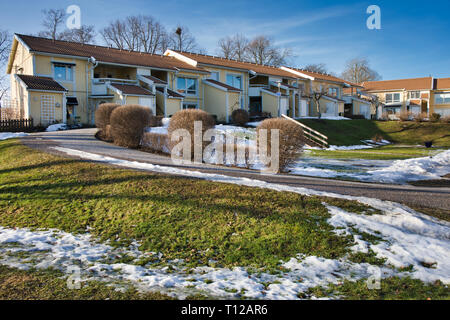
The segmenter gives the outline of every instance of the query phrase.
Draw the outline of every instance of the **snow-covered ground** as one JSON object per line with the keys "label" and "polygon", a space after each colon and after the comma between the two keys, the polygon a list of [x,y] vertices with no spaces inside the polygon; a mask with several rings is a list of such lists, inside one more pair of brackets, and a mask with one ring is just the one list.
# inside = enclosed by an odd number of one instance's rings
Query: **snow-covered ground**
{"label": "snow-covered ground", "polygon": [[[326,204],[331,216],[329,223],[336,228],[335,232],[353,234],[356,244],[351,250],[365,252],[371,249],[376,253],[378,258],[387,258],[387,264],[380,269],[373,265],[353,263],[346,259],[325,259],[321,257],[299,255],[281,263],[288,271],[277,275],[262,273],[248,273],[244,266],[230,269],[207,266],[189,270],[184,267],[182,261],[174,261],[172,267],[176,271],[169,271],[168,267],[162,268],[110,262],[104,260],[108,257],[119,257],[125,253],[137,258],[143,255],[159,255],[160,253],[142,253],[137,250],[138,244],[122,250],[112,248],[107,244],[100,244],[92,241],[88,234],[79,236],[53,231],[32,231],[24,229],[12,229],[0,228],[0,263],[23,268],[34,266],[42,268],[55,267],[64,271],[70,266],[80,261],[84,270],[83,277],[115,282],[120,279],[130,281],[143,290],[159,290],[181,298],[191,293],[193,287],[214,297],[232,298],[239,296],[235,293],[245,289],[244,296],[248,298],[269,299],[296,299],[298,293],[315,286],[341,282],[345,278],[355,280],[379,275],[383,278],[394,275],[409,276],[429,282],[440,280],[446,284],[450,283],[450,223],[426,216],[400,204],[364,197],[347,196],[301,188],[274,184],[252,179],[204,173],[117,159],[60,147],[54,147],[58,151],[85,159],[98,161],[125,167],[199,178],[214,181],[270,189],[283,192],[293,192],[304,195],[318,195],[358,201],[382,212],[382,214],[365,215],[352,213]],[[364,241],[355,229],[380,237],[381,241],[375,244]],[[412,271],[402,273],[396,268],[412,266]],[[27,253],[29,258],[16,254],[18,252]],[[268,283],[272,283],[267,288],[263,285]]]}
{"label": "snow-covered ground", "polygon": [[0,132],[0,141],[9,139],[23,137],[29,135],[26,133],[14,133],[4,132]]}
{"label": "snow-covered ground", "polygon": [[62,123],[63,124],[57,124],[51,125],[47,127],[46,132],[52,132],[68,130],[70,128],[67,125]]}

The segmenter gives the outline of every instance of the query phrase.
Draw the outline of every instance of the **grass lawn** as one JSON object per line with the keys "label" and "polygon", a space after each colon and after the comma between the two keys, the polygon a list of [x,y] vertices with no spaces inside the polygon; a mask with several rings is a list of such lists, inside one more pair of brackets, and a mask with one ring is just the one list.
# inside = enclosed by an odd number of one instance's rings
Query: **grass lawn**
{"label": "grass lawn", "polygon": [[433,141],[436,146],[443,147],[450,147],[450,124],[425,122],[423,123],[392,121],[349,120],[348,121],[326,120],[304,119],[299,121],[324,134],[329,137],[329,143],[332,145],[360,145],[362,140],[372,139],[377,134],[381,134],[383,138],[397,144],[417,145],[418,144],[423,145],[425,141]]}
{"label": "grass lawn", "polygon": [[[208,265],[210,259],[217,261],[216,267],[230,267],[235,266],[252,267],[267,271],[279,270],[280,260],[286,260],[300,253],[333,259],[346,256],[354,244],[353,236],[337,235],[327,221],[330,215],[322,202],[356,213],[378,214],[369,208],[356,202],[335,199],[303,196],[298,194],[261,189],[158,174],[146,173],[87,162],[62,158],[27,148],[17,140],[0,141],[0,225],[5,227],[57,229],[73,233],[86,233],[87,227],[93,236],[103,241],[110,240],[111,245],[121,246],[130,244],[134,240],[140,241],[142,250],[162,253],[163,257],[158,263],[163,265],[173,259],[183,259],[189,267]],[[64,288],[65,281],[54,271],[19,271],[2,267],[0,271],[0,298],[79,299],[89,298],[102,299],[166,298],[162,295],[142,296],[133,291],[122,294],[116,293],[99,283],[78,292],[68,292]],[[384,263],[369,253],[352,257],[353,262]],[[386,290],[396,291],[396,284]],[[416,298],[421,299],[420,292],[418,288]],[[409,293],[414,298],[415,290]],[[140,261],[144,264],[153,261]]]}
{"label": "grass lawn", "polygon": [[379,160],[395,160],[425,157],[436,154],[440,149],[430,149],[415,147],[382,146],[374,149],[350,150],[338,150],[334,151],[324,150],[312,150],[306,155],[311,156],[339,159],[356,159]]}
{"label": "grass lawn", "polygon": [[140,293],[134,289],[129,289],[124,292],[116,291],[114,287],[109,286],[105,283],[95,281],[91,281],[82,284],[80,289],[68,289],[66,277],[62,272],[54,270],[20,270],[4,266],[0,266],[0,300],[107,300],[166,300],[171,298],[165,295],[158,293]]}

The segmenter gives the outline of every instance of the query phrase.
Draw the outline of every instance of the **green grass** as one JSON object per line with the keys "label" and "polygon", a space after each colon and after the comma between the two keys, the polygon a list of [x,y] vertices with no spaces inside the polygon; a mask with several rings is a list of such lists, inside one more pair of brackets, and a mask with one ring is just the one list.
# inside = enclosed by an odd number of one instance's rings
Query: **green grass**
{"label": "green grass", "polygon": [[355,159],[378,160],[400,160],[414,158],[425,157],[439,153],[443,149],[429,149],[417,147],[400,147],[390,145],[392,146],[384,146],[372,149],[352,150],[338,150],[334,151],[324,150],[311,150],[308,156],[322,157],[336,159]]}
{"label": "green grass", "polygon": [[360,145],[362,140],[372,139],[377,134],[381,134],[383,138],[397,144],[417,145],[418,144],[423,145],[425,141],[433,141],[436,146],[443,147],[450,147],[450,124],[425,122],[424,123],[389,121],[351,120],[347,121],[304,119],[299,121],[329,137],[329,143],[332,145]]}
{"label": "green grass", "polygon": [[184,259],[188,266],[207,265],[210,259],[217,260],[217,266],[244,266],[276,268],[282,260],[286,260],[301,253],[329,258],[343,257],[353,244],[353,238],[336,235],[326,220],[330,217],[327,209],[322,205],[323,201],[356,213],[372,212],[368,207],[355,202],[302,196],[297,194],[178,177],[140,172],[87,162],[66,159],[32,150],[12,140],[0,142],[0,225],[12,227],[53,228],[74,233],[84,233],[89,226],[90,233],[101,240],[111,240],[113,245],[125,245],[135,239],[141,241],[143,250],[163,253],[162,264],[172,259]]}
{"label": "green grass", "polygon": [[[127,245],[134,239],[141,241],[143,250],[163,253],[161,264],[176,258],[184,259],[189,266],[207,265],[210,259],[216,260],[215,267],[245,266],[256,272],[267,271],[276,274],[280,273],[279,260],[286,260],[300,253],[328,258],[341,258],[348,255],[354,243],[352,236],[338,236],[327,222],[329,214],[322,202],[359,214],[380,214],[380,212],[357,202],[319,197],[308,197],[286,192],[278,192],[262,189],[140,172],[87,162],[62,158],[27,148],[16,140],[0,141],[0,225],[7,227],[52,228],[74,233],[85,233],[88,226],[93,236],[117,246]],[[51,270],[40,270],[21,271],[0,266],[0,299],[167,299],[163,294],[140,294],[131,288],[123,294],[95,281],[79,290],[68,290],[62,273]],[[412,280],[404,281],[400,279],[387,286],[381,298],[408,298],[437,297],[442,295],[442,285],[437,287]],[[343,287],[315,288],[315,295],[336,293],[351,297],[370,299],[378,292],[366,292],[360,283],[350,283]],[[380,265],[383,261],[370,253],[350,256],[353,261]],[[383,241],[377,236],[354,231],[369,241]],[[130,258],[124,255],[116,260],[130,263]],[[141,265],[156,261],[140,261]],[[397,295],[398,287],[402,290],[402,295]],[[196,299],[206,298],[202,296],[192,296]]]}
{"label": "green grass", "polygon": [[407,277],[403,278],[395,277],[380,280],[380,290],[370,290],[367,286],[366,280],[362,280],[355,282],[345,280],[342,284],[338,285],[332,284],[326,288],[318,287],[310,289],[306,296],[314,296],[318,298],[329,297],[338,297],[349,300],[449,300],[450,298],[448,286],[439,281],[431,284],[425,284],[419,280]]}
{"label": "green grass", "polygon": [[69,289],[67,285],[67,276],[60,272],[52,269],[44,270],[20,270],[4,266],[0,266],[0,300],[107,300],[170,300],[171,298],[165,295],[158,293],[140,293],[133,288],[129,288],[124,292],[116,291],[114,287],[109,286],[105,283],[94,281],[83,282],[80,289]]}

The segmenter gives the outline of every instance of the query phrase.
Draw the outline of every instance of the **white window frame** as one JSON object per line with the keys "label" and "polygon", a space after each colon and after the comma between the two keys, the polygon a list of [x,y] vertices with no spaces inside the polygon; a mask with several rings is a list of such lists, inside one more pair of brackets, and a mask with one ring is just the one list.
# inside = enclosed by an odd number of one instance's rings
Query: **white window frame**
{"label": "white window frame", "polygon": [[220,72],[218,71],[210,71],[210,77],[209,75],[208,79],[217,80],[215,81],[220,81]]}
{"label": "white window frame", "polygon": [[[199,83],[198,78],[192,77],[187,77],[181,76],[176,78],[176,82],[177,90],[178,92],[183,94],[186,96],[198,96],[199,90]],[[189,93],[188,90],[188,86],[187,81],[189,80],[194,80],[195,82],[196,87],[195,89],[195,93]],[[184,80],[185,88],[179,88],[178,86],[179,84],[179,80]]]}
{"label": "white window frame", "polygon": [[435,103],[435,105],[446,105],[450,104],[450,92],[442,92],[438,93],[435,93],[434,97]]}
{"label": "white window frame", "polygon": [[[401,93],[387,93],[386,92],[385,97],[386,104],[399,103],[401,102]],[[396,100],[395,99],[395,95],[399,95],[399,97],[398,101]],[[388,96],[391,96],[391,100],[389,103],[388,100]]]}
{"label": "white window frame", "polygon": [[409,91],[408,94],[409,99],[420,99],[421,97],[421,92],[419,91]]}
{"label": "white window frame", "polygon": [[[74,68],[73,66],[55,63],[54,62],[53,69],[53,78],[58,81],[67,82],[73,82],[74,76]],[[64,68],[65,70],[65,77],[63,78],[57,78],[56,73],[57,68]],[[70,77],[68,77],[69,73],[68,74],[68,69],[70,69],[71,70],[70,75]]]}
{"label": "white window frame", "polygon": [[[198,109],[198,104],[193,102],[183,102],[182,106],[183,110],[194,109]],[[188,108],[185,106],[189,106],[187,105],[194,106],[196,107],[194,108]]]}
{"label": "white window frame", "polygon": [[[238,89],[243,89],[243,85],[244,78],[242,74],[231,73],[227,73],[226,76],[225,83],[228,85],[230,85]],[[241,84],[240,87],[238,87],[234,86],[234,83],[233,84],[229,84],[228,81],[228,77],[231,76],[235,78],[239,77],[241,79],[240,84]],[[234,82],[234,80],[232,81]]]}

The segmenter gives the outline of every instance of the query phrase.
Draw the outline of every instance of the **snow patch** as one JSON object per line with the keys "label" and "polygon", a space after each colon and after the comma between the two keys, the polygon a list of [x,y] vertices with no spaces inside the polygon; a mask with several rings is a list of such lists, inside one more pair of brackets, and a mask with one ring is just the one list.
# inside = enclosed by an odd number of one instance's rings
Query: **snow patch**
{"label": "snow patch", "polygon": [[63,131],[70,129],[69,128],[66,124],[62,123],[61,124],[57,124],[51,125],[47,127],[46,132],[50,132]]}
{"label": "snow patch", "polygon": [[14,133],[4,132],[0,132],[0,141],[16,138],[23,137],[29,135],[26,133]]}

